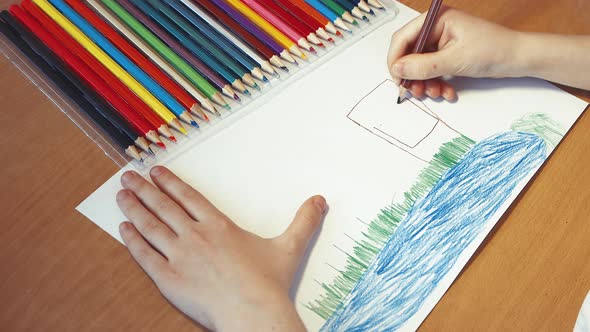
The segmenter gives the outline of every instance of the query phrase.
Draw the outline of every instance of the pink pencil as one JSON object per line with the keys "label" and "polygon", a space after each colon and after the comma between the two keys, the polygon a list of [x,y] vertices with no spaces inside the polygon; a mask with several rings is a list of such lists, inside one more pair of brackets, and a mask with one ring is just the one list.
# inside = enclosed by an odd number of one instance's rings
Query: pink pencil
{"label": "pink pencil", "polygon": [[287,23],[282,20],[276,15],[267,9],[261,4],[255,0],[240,0],[245,4],[265,19],[279,30],[284,33],[287,37],[297,43],[301,47],[311,52],[315,52],[315,50],[307,41],[304,36],[290,27]]}

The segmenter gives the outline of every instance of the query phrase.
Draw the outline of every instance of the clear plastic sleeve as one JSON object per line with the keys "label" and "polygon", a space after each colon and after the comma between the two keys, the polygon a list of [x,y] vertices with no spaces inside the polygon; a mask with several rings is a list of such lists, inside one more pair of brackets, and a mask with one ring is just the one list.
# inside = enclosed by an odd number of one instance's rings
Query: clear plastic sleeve
{"label": "clear plastic sleeve", "polygon": [[[356,42],[366,36],[379,27],[395,18],[398,12],[394,1],[384,0],[385,10],[376,10],[376,16],[369,16],[369,22],[359,20],[359,25],[353,28],[352,33],[344,33],[343,38],[337,38],[335,44],[326,43],[326,49],[317,48],[317,54],[307,52],[308,60],[299,61],[299,66],[289,65],[289,72],[280,71],[280,77],[270,76],[268,84],[260,83],[260,91],[252,91],[252,96],[244,96],[241,102],[230,101],[231,111],[220,110],[221,114],[217,116],[209,116],[210,122],[200,121],[198,129],[188,128],[188,135],[177,135],[178,142],[167,144],[167,150],[162,150],[154,146],[152,148],[153,154],[142,153],[143,161],[132,160],[85,114],[47,77],[14,45],[4,36],[0,33],[0,52],[46,95],[87,137],[97,144],[108,157],[121,168],[131,163],[139,171],[143,173],[150,166],[156,164],[164,164],[177,157],[185,151],[206,140],[249,113],[254,111],[269,100],[308,73],[316,69],[348,48],[354,46]],[[8,5],[18,3],[18,1],[13,1],[0,9],[7,9]]]}

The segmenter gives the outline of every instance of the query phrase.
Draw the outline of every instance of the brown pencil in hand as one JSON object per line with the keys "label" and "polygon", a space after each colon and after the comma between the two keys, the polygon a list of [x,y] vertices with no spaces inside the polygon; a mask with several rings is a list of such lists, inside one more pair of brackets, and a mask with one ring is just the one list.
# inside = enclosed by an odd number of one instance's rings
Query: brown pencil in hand
{"label": "brown pencil in hand", "polygon": [[[426,42],[428,39],[443,1],[441,0],[433,0],[429,9],[426,17],[421,29],[417,40],[414,46],[412,53],[422,53],[424,49]],[[411,80],[403,79],[400,84],[400,91],[399,96],[397,102],[399,104],[405,100],[408,96],[408,90],[411,84]]]}

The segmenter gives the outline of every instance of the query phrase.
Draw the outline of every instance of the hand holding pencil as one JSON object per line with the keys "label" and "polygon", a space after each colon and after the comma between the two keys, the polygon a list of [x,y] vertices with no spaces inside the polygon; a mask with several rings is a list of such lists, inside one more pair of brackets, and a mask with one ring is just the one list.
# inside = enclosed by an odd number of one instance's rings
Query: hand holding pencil
{"label": "hand holding pencil", "polygon": [[455,89],[440,77],[448,75],[475,77],[493,77],[510,76],[521,71],[510,65],[509,59],[513,58],[513,51],[517,36],[515,32],[506,28],[448,7],[443,6],[439,12],[428,36],[424,39],[423,52],[410,52],[416,43],[428,14],[423,14],[393,34],[387,58],[388,67],[393,78],[400,84],[404,80],[412,80],[406,88],[408,93],[415,97],[427,96],[433,98],[441,97],[449,101],[454,101],[457,97]]}

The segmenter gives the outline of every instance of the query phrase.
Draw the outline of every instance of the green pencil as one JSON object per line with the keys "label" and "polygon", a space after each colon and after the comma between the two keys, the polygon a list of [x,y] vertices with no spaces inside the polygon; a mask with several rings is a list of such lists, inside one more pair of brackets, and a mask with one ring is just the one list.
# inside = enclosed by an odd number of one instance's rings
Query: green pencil
{"label": "green pencil", "polygon": [[124,23],[176,69],[192,83],[208,98],[220,105],[224,107],[229,107],[219,92],[200,74],[194,69],[183,59],[174,52],[122,7],[118,3],[113,0],[101,0],[102,3],[109,9]]}
{"label": "green pencil", "polygon": [[333,0],[320,0],[322,3],[339,16],[340,16],[346,21],[352,24],[357,25],[358,25],[358,23],[350,13],[348,12],[341,6]]}

